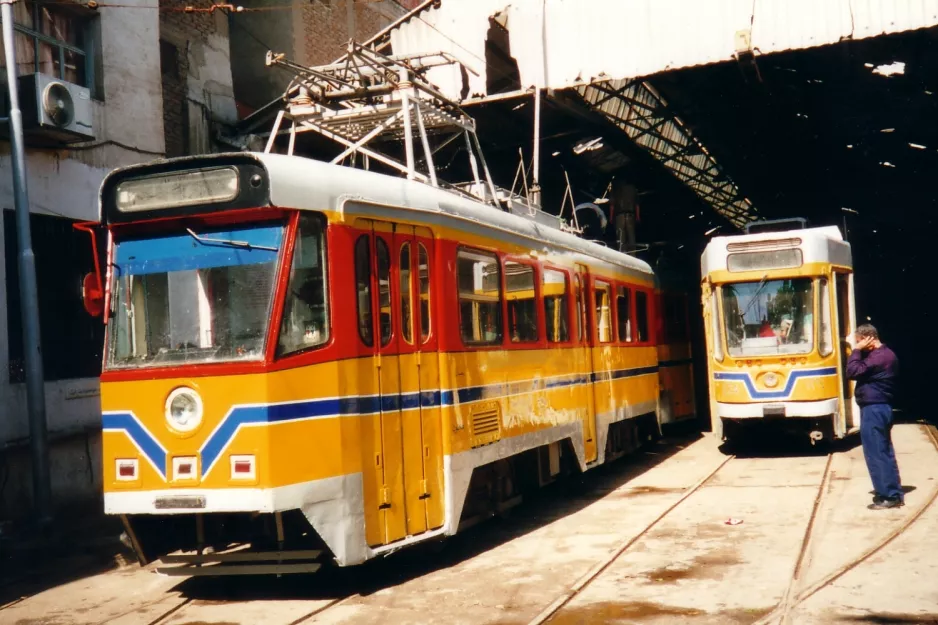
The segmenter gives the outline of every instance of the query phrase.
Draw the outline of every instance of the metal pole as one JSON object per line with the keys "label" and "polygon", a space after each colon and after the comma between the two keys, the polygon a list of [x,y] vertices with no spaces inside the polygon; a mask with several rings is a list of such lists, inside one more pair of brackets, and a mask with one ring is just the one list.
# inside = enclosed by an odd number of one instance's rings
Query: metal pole
{"label": "metal pole", "polygon": [[533,204],[539,209],[541,205],[541,188],[539,182],[540,162],[540,136],[541,114],[541,103],[540,90],[536,88],[534,94],[534,130],[533,153],[533,177],[532,186]]}
{"label": "metal pole", "polygon": [[51,521],[51,483],[50,478],[43,368],[41,352],[38,294],[34,254],[31,242],[30,219],[23,140],[22,117],[18,101],[12,6],[13,0],[0,0],[0,16],[5,54],[9,103],[9,122],[12,153],[13,184],[19,256],[18,265],[26,381],[32,467],[32,477],[35,513],[41,526],[47,526]]}
{"label": "metal pole", "polygon": [[428,136],[423,119],[418,97],[413,102],[416,115],[416,119],[421,137],[422,146],[424,150],[427,163],[428,172],[432,186],[437,187],[438,185],[433,158],[433,154],[430,147]]}
{"label": "metal pole", "polygon": [[407,71],[402,69],[400,72],[400,81],[401,109],[404,114],[403,123],[405,155],[408,179],[414,179],[415,168],[411,114],[409,96],[408,90],[412,88]]}

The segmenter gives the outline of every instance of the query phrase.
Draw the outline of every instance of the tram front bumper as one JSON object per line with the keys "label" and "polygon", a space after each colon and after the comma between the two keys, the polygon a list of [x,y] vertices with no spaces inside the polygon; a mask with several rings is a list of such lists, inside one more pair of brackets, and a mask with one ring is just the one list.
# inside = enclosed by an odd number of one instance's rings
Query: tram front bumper
{"label": "tram front bumper", "polygon": [[769,402],[757,402],[736,404],[717,402],[717,412],[720,417],[726,419],[736,419],[791,418],[814,418],[830,416],[838,413],[838,398],[833,398],[815,401]]}

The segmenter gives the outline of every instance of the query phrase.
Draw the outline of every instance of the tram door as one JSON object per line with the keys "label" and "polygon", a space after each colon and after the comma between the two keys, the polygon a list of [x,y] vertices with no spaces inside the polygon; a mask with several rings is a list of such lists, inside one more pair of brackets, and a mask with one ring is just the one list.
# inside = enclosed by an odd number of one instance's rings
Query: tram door
{"label": "tram door", "polygon": [[592,335],[589,322],[588,308],[591,304],[589,286],[589,276],[588,269],[582,265],[577,265],[577,272],[574,276],[574,296],[577,336],[577,349],[580,353],[578,359],[579,364],[587,383],[581,386],[585,389],[585,400],[584,405],[586,409],[583,416],[584,448],[587,463],[596,460],[598,453],[598,444],[596,438],[596,401],[594,395],[594,385],[591,381],[594,368],[593,364]]}
{"label": "tram door", "polygon": [[[428,462],[440,456],[440,444],[432,434],[425,432],[426,411],[432,408],[432,402],[421,401],[423,392],[440,388],[434,359],[422,352],[423,339],[429,336],[430,314],[429,299],[420,295],[429,289],[429,262],[432,257],[432,235],[426,229],[369,220],[373,248],[372,297],[374,314],[374,364],[380,414],[377,434],[381,445],[376,445],[377,497],[381,542],[387,543],[426,531],[434,519],[428,519],[428,503],[435,480],[428,480]],[[442,492],[436,492],[433,500],[442,500]]]}
{"label": "tram door", "polygon": [[[833,276],[834,286],[833,290],[837,330],[838,343],[855,331],[855,311],[853,293],[852,273],[834,271]],[[848,355],[847,344],[841,346],[838,366],[841,382],[841,403],[844,407],[845,428],[849,429],[859,425],[859,412],[853,396],[853,383],[846,378],[846,362]]]}

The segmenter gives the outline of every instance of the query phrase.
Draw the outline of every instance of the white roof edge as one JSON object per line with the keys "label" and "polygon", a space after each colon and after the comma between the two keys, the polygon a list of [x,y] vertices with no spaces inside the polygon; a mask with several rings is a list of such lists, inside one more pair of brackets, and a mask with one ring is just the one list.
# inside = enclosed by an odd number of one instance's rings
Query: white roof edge
{"label": "white roof edge", "polygon": [[[494,226],[520,237],[548,244],[560,249],[585,255],[638,272],[654,276],[653,268],[645,261],[554,228],[542,226],[533,221],[506,212],[447,190],[416,181],[327,163],[303,157],[264,153],[247,153],[264,164],[270,177],[271,201],[277,205],[300,209],[321,209],[325,206],[335,207],[339,200],[344,199],[403,207],[424,212],[446,214],[485,226]],[[315,177],[319,192],[309,193],[310,177]]]}

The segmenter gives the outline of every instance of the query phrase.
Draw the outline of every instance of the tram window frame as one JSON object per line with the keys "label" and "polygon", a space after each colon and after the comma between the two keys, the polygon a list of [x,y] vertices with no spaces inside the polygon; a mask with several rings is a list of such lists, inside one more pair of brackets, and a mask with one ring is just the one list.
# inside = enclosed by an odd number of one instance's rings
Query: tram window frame
{"label": "tram window frame", "polygon": [[[506,335],[509,344],[514,345],[536,343],[540,340],[539,318],[540,283],[537,264],[517,260],[513,258],[508,257],[502,259],[502,289],[505,312]],[[533,296],[528,300],[519,299],[514,300],[509,296],[513,291],[509,291],[509,265],[527,268],[530,272],[530,280],[521,291],[526,291],[529,285]],[[513,307],[512,301],[530,302],[530,315],[521,322],[516,323],[512,320],[521,312],[521,305]]]}
{"label": "tram window frame", "polygon": [[[332,311],[329,286],[329,269],[327,243],[327,230],[328,226],[325,216],[317,213],[305,212],[300,215],[297,221],[295,241],[291,252],[292,256],[287,284],[287,291],[284,298],[275,356],[280,358],[321,348],[329,343],[332,337],[331,316]],[[320,269],[317,273],[322,278],[322,302],[315,302],[323,308],[323,322],[318,342],[311,344],[301,344],[290,349],[285,346],[284,341],[286,334],[284,326],[288,321],[288,313],[301,302],[306,304],[310,309],[314,308],[297,294],[294,282],[297,278],[297,272],[303,269]],[[311,260],[310,256],[302,254],[302,241],[310,236],[318,236],[318,247],[316,258],[319,266],[298,266],[298,263]],[[308,232],[304,228],[315,226],[319,229]],[[303,283],[302,289],[309,284],[308,280]]]}
{"label": "tram window frame", "polygon": [[[401,335],[402,340],[408,345],[414,345],[414,331],[416,323],[414,312],[413,281],[413,269],[414,247],[409,240],[401,243],[397,251],[398,255],[398,295],[397,299],[399,307]],[[404,259],[405,249],[407,256],[407,266],[404,265]]]}
{"label": "tram window frame", "polygon": [[588,325],[587,321],[586,308],[584,304],[584,281],[579,273],[575,273],[573,287],[574,291],[573,296],[573,300],[574,314],[576,318],[576,330],[577,328],[576,341],[577,344],[583,344],[586,340],[586,329]]}
{"label": "tram window frame", "polygon": [[649,303],[650,299],[648,292],[640,289],[634,289],[635,313],[636,327],[635,338],[637,343],[650,343],[654,338],[651,336],[649,323],[651,315]]}
{"label": "tram window frame", "polygon": [[[473,348],[480,347],[496,347],[501,346],[505,335],[503,314],[504,299],[502,295],[502,271],[501,260],[496,253],[480,249],[460,246],[456,252],[456,262],[455,281],[457,301],[460,338],[464,346]],[[497,284],[494,290],[495,296],[480,295],[475,292],[469,293],[464,293],[459,282],[460,278],[460,264],[465,261],[473,263],[480,261],[487,261],[495,267]],[[464,305],[474,303],[494,305],[494,307],[488,307],[494,314],[494,326],[495,334],[490,338],[473,338],[471,335],[467,337],[465,321]],[[472,324],[468,329],[482,337],[483,327]],[[473,268],[471,276],[476,272]]]}
{"label": "tram window frame", "polygon": [[[355,287],[357,322],[359,336],[362,343],[368,347],[374,347],[374,312],[372,280],[373,275],[371,247],[372,234],[361,234],[356,240],[353,247],[353,262],[355,270]],[[367,305],[367,315],[363,318],[362,295],[367,295],[366,299]],[[364,250],[366,254],[363,260],[359,254],[360,250]]]}
{"label": "tram window frame", "polygon": [[[431,340],[432,332],[432,319],[431,314],[433,306],[432,301],[432,271],[430,254],[425,244],[418,240],[417,245],[417,290],[416,295],[419,302],[418,316],[420,325],[420,342],[423,346]],[[421,268],[426,265],[426,276],[421,275]],[[426,294],[423,293],[426,286]]]}
{"label": "tram window frame", "polygon": [[[632,295],[633,290],[627,286],[622,284],[617,284],[615,293],[616,307],[616,328],[618,341],[622,343],[631,343],[635,342],[633,333],[634,319],[635,315],[632,307],[632,303],[634,299]],[[625,307],[621,305],[623,298],[625,301]],[[623,308],[626,316],[623,319]]]}
{"label": "tram window frame", "polygon": [[[541,268],[541,305],[544,317],[545,336],[548,344],[554,345],[567,344],[571,342],[572,336],[570,325],[571,301],[571,283],[569,271],[546,265]],[[562,307],[558,317],[563,324],[557,333],[558,339],[554,341],[550,318],[547,308],[549,299],[558,300]],[[557,274],[563,276],[563,288],[561,295],[548,297],[545,292],[544,287],[548,273]]]}
{"label": "tram window frame", "polygon": [[[613,321],[613,296],[612,283],[602,280],[594,280],[592,292],[593,296],[592,301],[592,307],[594,312],[595,318],[594,324],[596,341],[600,344],[609,344],[615,342],[615,324]],[[601,331],[602,327],[601,321],[602,311],[602,302],[597,303],[596,296],[601,294],[604,290],[607,296],[606,310],[608,311],[608,317],[606,323],[608,335],[604,341]]]}
{"label": "tram window frame", "polygon": [[[392,246],[385,238],[375,235],[375,252],[376,266],[375,283],[378,288],[377,308],[380,343],[381,348],[385,348],[392,344],[395,334],[394,312],[395,302],[393,281],[394,279]],[[381,290],[381,282],[384,278],[387,283],[387,318],[382,317],[383,304]]]}

